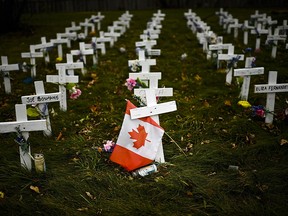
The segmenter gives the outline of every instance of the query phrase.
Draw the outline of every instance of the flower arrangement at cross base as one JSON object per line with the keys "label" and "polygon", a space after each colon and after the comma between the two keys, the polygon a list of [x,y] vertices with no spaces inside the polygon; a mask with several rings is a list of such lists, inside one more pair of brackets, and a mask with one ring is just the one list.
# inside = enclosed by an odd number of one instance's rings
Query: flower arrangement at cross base
{"label": "flower arrangement at cross base", "polygon": [[78,98],[82,93],[83,92],[79,89],[75,87],[77,86],[73,83],[70,83],[66,85],[66,89],[69,90],[70,95],[70,99],[73,99],[74,100]]}

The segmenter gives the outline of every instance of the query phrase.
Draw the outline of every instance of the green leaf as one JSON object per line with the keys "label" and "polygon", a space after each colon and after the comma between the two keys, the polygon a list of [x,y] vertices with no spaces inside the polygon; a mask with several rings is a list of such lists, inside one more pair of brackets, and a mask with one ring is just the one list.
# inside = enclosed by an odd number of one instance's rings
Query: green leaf
{"label": "green leaf", "polygon": [[40,114],[37,110],[36,108],[29,107],[27,110],[27,115],[30,117],[36,117],[40,116]]}
{"label": "green leaf", "polygon": [[76,85],[74,83],[68,83],[66,86],[67,91],[68,90],[70,90]]}

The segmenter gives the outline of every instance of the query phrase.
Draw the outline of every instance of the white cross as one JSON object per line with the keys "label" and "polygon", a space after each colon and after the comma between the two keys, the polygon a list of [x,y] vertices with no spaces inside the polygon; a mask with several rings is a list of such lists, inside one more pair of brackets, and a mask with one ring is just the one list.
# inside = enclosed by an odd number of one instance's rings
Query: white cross
{"label": "white cross", "polygon": [[78,76],[70,75],[66,75],[66,71],[65,66],[61,66],[58,70],[58,75],[46,75],[46,82],[58,84],[59,85],[60,99],[60,109],[63,111],[67,111],[67,104],[66,89],[65,85],[68,83],[78,83]]}
{"label": "white cross", "polygon": [[223,29],[227,29],[227,33],[230,34],[231,33],[231,29],[228,28],[228,27],[230,23],[234,23],[234,19],[232,15],[230,14],[229,14],[225,17],[224,17],[222,21],[223,25]]}
{"label": "white cross", "polygon": [[243,33],[244,31],[243,42],[246,46],[248,43],[249,30],[255,29],[255,27],[253,26],[249,26],[248,21],[249,20],[245,20],[243,25],[242,27]]}
{"label": "white cross", "polygon": [[250,86],[251,75],[257,75],[264,74],[264,67],[256,67],[252,68],[252,64],[254,59],[254,57],[247,57],[245,61],[245,68],[238,69],[234,69],[234,76],[242,76],[243,78],[243,82],[240,95],[242,101],[243,100],[248,101],[248,98]]}
{"label": "white cross", "polygon": [[272,122],[273,124],[273,114],[275,105],[275,101],[276,93],[279,92],[288,92],[288,83],[277,84],[277,71],[269,71],[268,82],[268,84],[259,85],[255,85],[254,90],[255,93],[267,93],[266,105],[266,109],[270,112],[266,113],[265,119],[265,123],[271,124]]}
{"label": "white cross", "polygon": [[[71,50],[71,54],[74,56],[78,56],[80,59],[84,64],[84,66],[85,66],[87,62],[86,61],[86,55],[92,55],[94,54],[94,50],[92,49],[87,49],[85,48],[85,44],[84,42],[80,42],[79,45],[79,50]],[[85,73],[85,71],[83,67],[82,72],[84,75]]]}
{"label": "white cross", "polygon": [[[213,44],[209,45],[209,51],[211,52],[208,52],[208,56],[209,54],[211,58],[211,56],[212,54],[213,56],[212,51],[217,51],[217,69],[218,69],[220,65],[219,64],[219,60],[218,55],[221,54],[222,54],[223,50],[229,50],[230,48],[230,52],[232,53],[231,51],[234,49],[230,47],[234,47],[231,43],[227,43],[223,44],[224,43],[220,43],[218,44]],[[208,58],[209,60],[209,57],[207,57]]]}
{"label": "white cross", "polygon": [[266,34],[266,35],[268,34],[268,30],[266,29],[262,29],[261,27],[261,23],[258,23],[256,28],[255,28],[251,30],[251,34],[255,34],[256,36],[256,43],[255,47],[256,51],[258,49],[260,49],[261,37],[262,34]]}
{"label": "white cross", "polygon": [[230,46],[228,50],[228,54],[219,54],[218,56],[218,60],[224,60],[228,62],[230,61],[229,65],[230,64],[231,64],[229,68],[228,66],[229,66],[227,63],[226,76],[226,84],[231,85],[232,81],[233,72],[234,64],[235,63],[238,61],[240,61],[244,60],[244,55],[242,54],[234,54],[234,46]]}
{"label": "white cross", "polygon": [[100,14],[102,13],[100,12],[98,12],[97,15],[92,15],[89,21],[94,22],[92,23],[97,23],[97,30],[99,31],[101,28],[101,22],[103,18],[104,20],[105,16]]}
{"label": "white cross", "polygon": [[238,29],[242,27],[242,24],[238,23],[239,22],[238,19],[234,19],[234,23],[232,23],[227,27],[231,29],[232,28],[234,28],[234,38],[237,38],[238,36]]}
{"label": "white cross", "polygon": [[[136,119],[150,116],[154,121],[160,125],[159,120],[159,115],[165,113],[172,112],[177,110],[176,102],[175,101],[165,102],[166,103],[157,104],[156,97],[156,89],[144,89],[141,91],[145,91],[146,101],[147,102],[146,107],[142,107],[133,109],[130,110],[131,118],[132,119]],[[165,161],[163,148],[162,141],[158,149],[155,161],[159,162],[160,163],[164,163]]]}
{"label": "white cross", "polygon": [[43,132],[45,136],[51,136],[52,134],[52,130],[50,120],[48,107],[48,103],[55,102],[60,102],[61,93],[60,92],[52,93],[45,93],[45,91],[43,81],[36,81],[34,82],[35,88],[35,95],[23,96],[21,98],[22,104],[35,105],[36,105],[40,112],[41,118],[42,119],[46,120],[47,130],[46,128]]}
{"label": "white cross", "polygon": [[226,16],[227,12],[224,12],[223,8],[220,8],[219,11],[216,11],[215,14],[219,16],[219,25],[222,25],[224,16]]}
{"label": "white cross", "polygon": [[75,32],[68,32],[64,33],[57,33],[57,38],[66,39],[68,39],[67,46],[69,48],[71,48],[71,40],[74,40],[74,42],[77,38],[77,33]]}
{"label": "white cross", "polygon": [[72,31],[73,32],[81,30],[81,26],[76,26],[75,22],[71,22],[71,27],[66,27],[65,30],[66,34],[67,33]]}
{"label": "white cross", "polygon": [[279,29],[277,28],[275,28],[274,33],[274,35],[268,35],[266,40],[266,44],[270,44],[268,43],[272,42],[272,49],[271,56],[272,58],[276,58],[276,54],[277,50],[278,41],[285,41],[287,36],[285,35],[279,35]]}
{"label": "white cross", "polygon": [[64,66],[67,71],[67,74],[70,75],[74,75],[74,70],[77,69],[83,69],[84,67],[84,66],[83,62],[73,62],[73,58],[72,54],[66,54],[67,63],[58,63],[56,64],[56,68],[58,71],[60,67]]}
{"label": "white cross", "polygon": [[34,49],[36,50],[40,49],[43,53],[45,60],[46,63],[50,62],[49,54],[48,50],[54,46],[52,42],[46,42],[46,37],[41,37],[41,44],[38,44],[34,45]]}
{"label": "white cross", "polygon": [[[16,121],[8,122],[0,122],[0,133],[4,133],[19,132],[20,135],[27,141],[29,137],[29,132],[32,131],[42,131],[47,129],[46,122],[45,120],[32,120],[28,121],[27,116],[26,105],[24,104],[17,104],[15,105],[16,117]],[[19,146],[20,161],[22,166],[27,169],[30,170],[32,169],[31,150],[30,145],[26,148],[28,149],[23,149],[24,146]]]}
{"label": "white cross", "polygon": [[150,66],[155,65],[156,65],[156,60],[154,59],[145,59],[145,51],[143,50],[139,50],[138,55],[139,53],[138,60],[130,60],[128,62],[128,66],[130,66],[136,62],[137,61],[138,61],[140,65],[142,68],[140,72],[144,72],[149,73],[150,71]]}
{"label": "white cross", "polygon": [[116,42],[118,38],[119,36],[120,38],[120,33],[114,31],[114,27],[112,26],[110,27],[108,27],[109,32],[104,32],[104,36],[106,37],[107,36],[113,39],[110,41],[110,47],[113,47],[114,46],[114,42]]}
{"label": "white cross", "polygon": [[286,35],[286,33],[288,29],[287,20],[283,20],[283,24],[282,25],[277,27],[281,33],[281,35]]}
{"label": "white cross", "polygon": [[34,45],[30,45],[30,52],[28,53],[21,53],[21,57],[24,58],[30,58],[31,70],[31,77],[36,77],[36,58],[43,57],[43,52],[35,52],[35,48]]}
{"label": "white cross", "polygon": [[152,49],[153,46],[157,44],[157,41],[155,40],[145,40],[141,41],[135,42],[135,46],[138,47],[144,47],[145,51],[146,51],[148,56],[150,57],[151,56],[159,56],[161,54],[161,50],[159,49]]}
{"label": "white cross", "polygon": [[0,65],[0,72],[3,73],[4,81],[4,85],[6,95],[11,93],[11,87],[10,76],[9,71],[18,71],[19,69],[19,65],[17,64],[8,64],[8,57],[6,56],[1,56],[1,64],[3,65]]}
{"label": "white cross", "polygon": [[113,48],[114,42],[113,38],[112,38],[109,36],[105,37],[107,36],[105,36],[103,31],[100,31],[99,33],[99,37],[97,38],[97,42],[104,44],[104,49],[102,53],[102,54],[106,54],[105,43],[105,42],[109,42],[111,48],[112,46]]}
{"label": "white cross", "polygon": [[57,34],[57,38],[55,39],[51,39],[50,41],[55,45],[57,45],[58,53],[58,57],[63,58],[63,53],[62,44],[66,44],[65,43],[67,44],[67,47],[69,42],[68,38],[61,38],[61,35],[59,34]]}
{"label": "white cross", "polygon": [[257,10],[255,10],[255,13],[251,15],[250,16],[251,19],[254,20],[254,26],[257,27],[258,23],[258,19],[262,19],[266,17],[266,13],[261,14],[260,15],[258,10]]}
{"label": "white cross", "polygon": [[95,32],[95,27],[94,23],[89,22],[89,19],[86,18],[84,22],[80,22],[80,26],[83,26],[84,28],[84,34],[86,38],[88,35],[88,28],[91,28],[91,32]]}

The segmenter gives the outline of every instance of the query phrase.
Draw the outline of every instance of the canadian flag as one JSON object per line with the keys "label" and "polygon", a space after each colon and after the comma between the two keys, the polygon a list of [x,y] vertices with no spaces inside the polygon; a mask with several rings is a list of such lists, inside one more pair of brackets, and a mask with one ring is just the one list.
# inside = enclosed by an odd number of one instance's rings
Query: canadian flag
{"label": "canadian flag", "polygon": [[126,169],[126,170],[131,171],[138,168],[149,164],[154,161],[155,158],[164,133],[164,129],[159,126],[151,117],[147,117],[138,119],[131,119],[130,113],[130,109],[137,108],[129,101],[127,101],[126,111],[122,126],[114,149],[110,157],[110,160],[120,165]]}

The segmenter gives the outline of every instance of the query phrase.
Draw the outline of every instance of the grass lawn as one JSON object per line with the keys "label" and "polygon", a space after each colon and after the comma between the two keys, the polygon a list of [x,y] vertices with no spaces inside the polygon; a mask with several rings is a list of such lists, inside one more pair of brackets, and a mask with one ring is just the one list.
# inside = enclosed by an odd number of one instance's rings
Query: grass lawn
{"label": "grass lawn", "polygon": [[[92,68],[92,59],[87,57],[87,74],[83,76],[79,70],[74,73],[80,76],[78,86],[82,91],[82,95],[76,100],[68,99],[68,112],[60,112],[58,103],[49,103],[50,117],[53,133],[52,137],[44,137],[42,132],[30,132],[31,153],[44,153],[47,171],[43,173],[36,173],[34,169],[30,172],[20,167],[18,146],[14,141],[16,133],[0,134],[1,143],[0,160],[0,191],[3,196],[0,200],[0,215],[178,215],[287,215],[288,145],[288,121],[282,113],[287,108],[288,93],[276,93],[274,121],[272,125],[266,125],[263,119],[253,117],[250,111],[238,105],[240,89],[234,77],[231,86],[225,85],[225,74],[223,68],[217,69],[214,62],[207,59],[195,35],[187,26],[184,14],[188,9],[178,10],[161,10],[166,14],[160,36],[155,47],[161,50],[161,56],[156,57],[157,65],[151,67],[151,71],[162,71],[162,78],[158,86],[173,87],[173,97],[161,98],[161,102],[176,100],[178,111],[160,115],[160,123],[169,136],[163,135],[163,144],[166,163],[159,164],[158,172],[142,178],[134,176],[109,160],[110,153],[98,151],[106,140],[117,140],[122,123],[127,99],[138,105],[131,93],[124,84],[128,76],[128,60],[136,59],[135,44],[155,11],[129,11],[134,15],[126,33],[118,39],[113,48],[107,48],[107,55],[99,55],[99,64]],[[74,21],[78,23],[96,13],[87,12],[83,13],[29,14],[22,17],[22,30],[0,36],[0,56],[8,56],[9,64],[20,63],[29,59],[21,59],[21,52],[28,52],[30,44],[39,44],[41,37],[46,36],[47,41],[53,39]],[[265,68],[265,74],[251,77],[249,101],[252,105],[266,105],[266,94],[254,94],[254,84],[267,84],[268,71],[278,71],[277,83],[288,83],[288,54],[284,43],[279,43],[276,59],[271,59],[271,47],[263,45],[266,38],[262,37],[261,52],[252,52],[251,55],[256,57],[256,65]],[[10,72],[12,89],[12,93],[8,95],[4,93],[4,85],[0,85],[0,122],[15,121],[15,103],[21,103],[21,95],[30,95],[34,93],[34,84],[25,82],[31,73]],[[218,18],[215,14],[218,8],[192,10],[218,35],[223,35],[225,43],[233,43],[236,54],[248,47],[255,47],[255,36],[249,36],[249,46],[243,45],[243,34],[240,29],[238,39],[234,39],[232,34],[227,34],[218,23]],[[37,59],[37,76],[35,80],[46,80],[46,75],[56,74],[55,62],[57,57],[56,48],[49,53],[51,62],[46,65],[43,58]],[[108,11],[101,13],[106,16],[100,26],[103,31],[125,11]],[[227,9],[233,16],[239,18],[240,23],[247,19],[256,9]],[[270,15],[280,23],[285,18],[283,10],[269,8],[258,11]],[[58,92],[58,85],[45,83],[46,92]],[[229,165],[239,166],[238,170],[228,170]],[[73,41],[72,49],[78,48],[78,41]],[[181,60],[182,53],[187,53],[187,59]],[[119,51],[122,46],[127,50],[124,54]],[[238,68],[244,67],[244,62],[238,62]],[[39,193],[32,190],[31,186],[38,187]],[[185,154],[177,147],[170,137],[179,145]],[[64,54],[71,51],[64,45]],[[90,35],[84,42],[90,42]]]}

